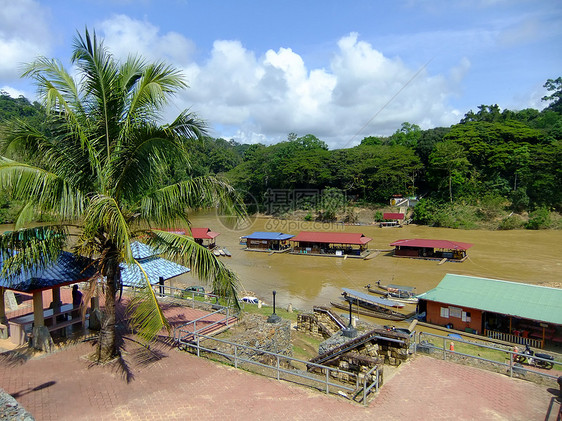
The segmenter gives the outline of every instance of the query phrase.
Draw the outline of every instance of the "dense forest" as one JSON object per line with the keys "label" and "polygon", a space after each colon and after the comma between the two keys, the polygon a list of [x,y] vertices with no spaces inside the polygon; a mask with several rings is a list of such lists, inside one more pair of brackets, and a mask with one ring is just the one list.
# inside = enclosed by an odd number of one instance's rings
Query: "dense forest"
{"label": "dense forest", "polygon": [[[542,99],[549,105],[545,109],[503,110],[496,105],[480,105],[476,111],[469,111],[456,125],[422,130],[418,125],[405,122],[389,137],[366,136],[357,147],[332,150],[313,134],[298,135],[290,132],[286,141],[267,146],[262,144],[240,144],[236,141],[206,137],[192,143],[191,168],[186,168],[172,163],[167,174],[167,182],[192,176],[214,174],[224,177],[244,195],[247,202],[257,204],[258,211],[280,215],[295,208],[313,209],[324,218],[334,218],[337,209],[329,213],[317,198],[327,192],[350,204],[365,206],[388,205],[390,198],[397,195],[422,197],[413,215],[415,222],[432,225],[471,228],[476,217],[485,220],[500,219],[496,227],[507,229],[523,227],[532,228],[560,227],[560,223],[552,225],[552,216],[562,211],[562,77],[544,83],[550,94]],[[41,131],[43,109],[22,97],[14,99],[3,92],[0,96],[0,124],[8,124],[12,118],[24,119]],[[272,206],[272,195],[281,196],[291,194],[291,209]],[[12,205],[0,196],[1,217],[7,221]],[[467,216],[467,209],[474,210]]]}

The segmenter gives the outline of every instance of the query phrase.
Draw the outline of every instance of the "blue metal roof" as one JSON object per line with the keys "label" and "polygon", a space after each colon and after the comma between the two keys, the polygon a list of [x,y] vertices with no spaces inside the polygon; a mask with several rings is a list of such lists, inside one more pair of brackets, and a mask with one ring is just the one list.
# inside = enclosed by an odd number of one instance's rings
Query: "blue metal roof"
{"label": "blue metal roof", "polygon": [[[140,264],[148,277],[150,284],[157,284],[160,277],[166,280],[191,271],[186,267],[160,257],[156,255],[154,249],[147,245],[139,242],[132,242],[131,247],[133,252],[133,256]],[[142,287],[146,286],[146,281],[143,274],[138,265],[134,264],[129,266],[121,263],[121,278],[123,286]]]}
{"label": "blue metal roof", "polygon": [[361,292],[346,288],[342,288],[343,291],[347,293],[347,295],[357,298],[363,301],[370,302],[380,305],[386,306],[390,306],[392,307],[397,305],[396,301],[394,301],[369,295]]}
{"label": "blue metal roof", "polygon": [[[68,252],[62,252],[56,262],[43,269],[37,269],[31,270],[17,277],[9,279],[5,278],[0,278],[0,287],[26,293],[74,283],[86,280],[95,274],[95,268],[90,265],[91,261]],[[3,265],[0,260],[0,267]]]}
{"label": "blue metal roof", "polygon": [[136,241],[132,243],[131,244],[131,249],[133,258],[137,260],[142,259],[148,258],[156,255],[156,254],[153,248],[143,243]]}
{"label": "blue metal roof", "polygon": [[260,232],[258,231],[246,236],[241,237],[244,238],[248,239],[267,240],[287,240],[293,237],[294,237],[294,235],[286,234],[279,232]]}

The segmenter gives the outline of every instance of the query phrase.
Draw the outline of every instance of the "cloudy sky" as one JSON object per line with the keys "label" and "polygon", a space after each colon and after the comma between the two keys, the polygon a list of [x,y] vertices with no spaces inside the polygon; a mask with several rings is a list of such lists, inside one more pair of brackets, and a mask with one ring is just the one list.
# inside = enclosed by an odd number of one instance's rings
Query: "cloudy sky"
{"label": "cloudy sky", "polygon": [[427,128],[455,124],[469,110],[481,104],[497,104],[503,109],[543,108],[545,104],[539,99],[547,93],[542,86],[547,79],[562,76],[562,2],[558,0],[272,0],[265,2],[244,0],[0,0],[0,89],[16,96],[22,94],[31,99],[35,98],[34,86],[20,78],[22,64],[41,56],[59,59],[69,70],[72,41],[77,31],[96,30],[116,57],[138,54],[155,61],[164,61],[182,69],[190,88],[176,97],[165,114],[170,119],[186,107],[196,112],[210,124],[211,135],[246,143],[271,143],[286,139],[288,133],[313,134],[335,148],[354,146],[367,136],[392,134],[406,121]]}

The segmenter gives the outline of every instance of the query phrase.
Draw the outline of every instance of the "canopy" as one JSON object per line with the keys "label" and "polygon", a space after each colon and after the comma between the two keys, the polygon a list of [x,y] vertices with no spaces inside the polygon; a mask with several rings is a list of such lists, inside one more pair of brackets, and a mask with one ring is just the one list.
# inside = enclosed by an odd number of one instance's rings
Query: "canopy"
{"label": "canopy", "polygon": [[341,288],[345,293],[350,296],[366,302],[370,302],[379,305],[392,307],[396,307],[397,303],[398,302],[394,301],[369,295],[361,292],[346,288]]}
{"label": "canopy", "polygon": [[372,239],[360,233],[330,232],[314,232],[302,231],[290,241],[301,242],[335,244],[341,244],[364,245],[371,241]]}
{"label": "canopy", "polygon": [[260,240],[280,240],[278,241],[287,240],[293,238],[294,236],[290,234],[286,234],[279,232],[255,232],[251,234],[246,236],[240,237],[242,238]]}
{"label": "canopy", "polygon": [[[44,290],[80,282],[87,280],[95,274],[95,269],[91,264],[90,260],[73,254],[69,252],[62,252],[56,262],[42,269],[33,269],[12,278],[0,278],[0,287],[20,292],[30,293],[36,291]],[[0,261],[0,269],[3,265],[1,259]]]}
{"label": "canopy", "polygon": [[473,244],[453,241],[445,240],[419,239],[402,239],[394,242],[389,245],[393,246],[408,247],[422,248],[426,248],[456,250],[466,250],[474,245]]}
{"label": "canopy", "polygon": [[[160,276],[166,280],[191,271],[186,267],[160,257],[156,255],[154,249],[144,243],[134,242],[131,245],[133,256],[138,262],[148,277],[150,284],[158,284]],[[130,265],[120,264],[122,285],[134,287],[142,287],[146,286],[146,281],[142,272],[137,264]]]}

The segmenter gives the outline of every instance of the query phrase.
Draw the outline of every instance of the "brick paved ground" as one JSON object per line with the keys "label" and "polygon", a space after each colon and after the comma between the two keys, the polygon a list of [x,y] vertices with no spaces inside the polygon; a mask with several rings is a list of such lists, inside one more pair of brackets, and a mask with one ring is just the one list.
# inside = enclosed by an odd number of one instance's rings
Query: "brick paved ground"
{"label": "brick paved ground", "polygon": [[119,363],[96,367],[83,358],[93,349],[90,342],[81,343],[49,355],[27,360],[12,353],[0,354],[0,387],[13,396],[39,420],[181,420],[197,418],[203,420],[341,420],[345,419],[418,420],[556,420],[560,405],[556,399],[554,389],[501,375],[428,357],[420,356],[402,366],[384,386],[367,408],[338,397],[330,396],[302,387],[237,370],[173,349],[161,343],[149,354],[127,339],[124,352],[125,371]]}

